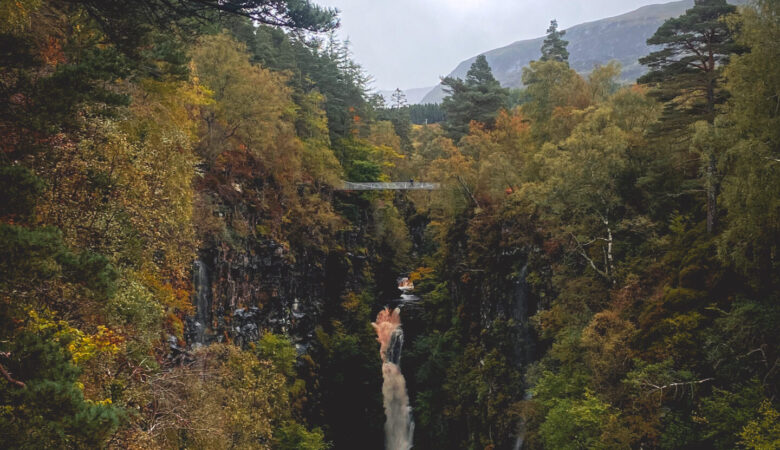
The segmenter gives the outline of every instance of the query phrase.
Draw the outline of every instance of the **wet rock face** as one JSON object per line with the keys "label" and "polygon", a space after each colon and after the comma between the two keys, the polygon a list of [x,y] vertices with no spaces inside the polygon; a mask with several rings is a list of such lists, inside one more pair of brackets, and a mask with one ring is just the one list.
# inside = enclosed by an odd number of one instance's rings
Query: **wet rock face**
{"label": "wet rock face", "polygon": [[532,265],[533,254],[537,249],[526,247],[504,248],[499,247],[483,254],[477,267],[486,269],[466,272],[467,282],[461,273],[451,284],[451,293],[461,304],[472,305],[472,314],[478,316],[480,329],[489,329],[493,327],[496,320],[512,322],[511,332],[507,339],[507,355],[517,367],[524,367],[535,360],[535,336],[529,319],[537,312],[538,300],[532,291],[527,279]]}
{"label": "wet rock face", "polygon": [[254,242],[251,248],[239,251],[226,247],[203,250],[193,269],[195,314],[187,320],[186,337],[189,345],[231,341],[240,346],[258,340],[264,330],[287,334],[298,347],[306,348],[313,338],[315,328],[327,303],[338,301],[345,290],[358,289],[362,282],[358,274],[367,262],[364,257],[346,252],[335,254],[307,251],[292,252],[271,239]]}
{"label": "wet rock face", "polygon": [[294,258],[279,244],[271,240],[265,240],[246,252],[237,252],[231,249],[205,250],[194,266],[195,295],[193,301],[196,308],[196,314],[188,320],[188,340],[190,344],[205,344],[230,340],[239,345],[258,340],[262,330],[289,334],[294,341],[302,341],[311,337],[324,300],[325,274],[317,260],[320,256]]}
{"label": "wet rock face", "polygon": [[513,343],[512,347],[513,351],[512,359],[516,365],[523,366],[533,361],[534,340],[529,320],[536,310],[536,302],[531,293],[526,278],[528,274],[528,262],[517,261],[513,264],[507,264],[507,268],[516,268],[511,271],[496,270],[493,274],[485,276],[478,285],[477,294],[481,297],[480,308],[480,315],[483,327],[489,327],[494,319],[511,320],[514,324],[512,336]]}

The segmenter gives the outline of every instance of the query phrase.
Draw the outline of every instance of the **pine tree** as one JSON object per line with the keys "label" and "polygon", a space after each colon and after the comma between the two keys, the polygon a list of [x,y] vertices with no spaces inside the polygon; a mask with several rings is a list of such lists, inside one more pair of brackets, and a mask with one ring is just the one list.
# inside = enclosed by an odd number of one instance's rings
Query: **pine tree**
{"label": "pine tree", "polygon": [[[681,16],[667,20],[646,43],[650,45],[659,45],[663,48],[640,59],[640,63],[649,67],[649,72],[640,78],[637,82],[651,84],[654,88],[651,94],[666,103],[663,121],[667,132],[680,131],[697,120],[706,120],[711,123],[714,119],[716,105],[724,101],[724,94],[718,85],[721,70],[728,61],[731,54],[738,50],[727,24],[722,19],[737,10],[735,6],[727,4],[725,0],[696,0],[694,6]],[[717,155],[710,151],[704,168],[707,190],[707,230],[713,231],[718,214],[716,201],[720,184],[717,178]]]}
{"label": "pine tree", "polygon": [[640,63],[649,67],[649,72],[638,79],[640,83],[652,84],[655,89],[653,94],[663,101],[680,100],[667,105],[667,108],[683,109],[687,107],[690,116],[696,118],[706,117],[710,122],[714,114],[715,105],[723,101],[722,93],[718,91],[718,79],[721,69],[729,61],[729,55],[738,50],[727,25],[722,19],[737,10],[735,6],[727,4],[725,0],[696,0],[694,6],[681,16],[667,20],[646,43],[650,45],[663,46],[663,48],[640,59]]}
{"label": "pine tree", "polygon": [[8,365],[6,373],[14,374],[15,380],[5,377],[0,377],[0,427],[3,431],[4,448],[101,448],[125,416],[121,409],[110,404],[97,403],[88,401],[78,383],[81,370],[73,364],[70,353],[65,350],[64,342],[59,342],[54,335],[56,330],[50,327],[37,334],[25,330],[5,340],[0,354],[4,363]]}
{"label": "pine tree", "polygon": [[144,34],[150,29],[170,30],[180,28],[196,29],[209,19],[213,19],[227,15],[243,16],[251,19],[255,23],[291,29],[300,29],[318,32],[335,29],[339,23],[336,9],[324,8],[305,0],[180,0],[173,1],[139,0],[130,2],[123,0],[68,0],[62,3],[70,3],[82,6],[96,21],[112,41],[124,49],[132,51],[139,45]]}
{"label": "pine tree", "polygon": [[398,87],[391,96],[392,103],[391,108],[398,109],[407,106],[407,100],[406,96],[403,91],[402,92]]}
{"label": "pine tree", "polygon": [[566,32],[564,31],[558,31],[558,27],[557,20],[553,19],[547,31],[547,36],[545,39],[541,48],[542,54],[541,61],[547,61],[552,60],[562,62],[568,62],[569,54],[567,47],[569,42],[562,39]]}
{"label": "pine tree", "polygon": [[447,77],[442,80],[445,91],[450,94],[442,103],[441,107],[446,115],[444,128],[448,135],[454,139],[458,139],[469,132],[469,123],[473,120],[491,127],[499,110],[505,106],[508,99],[508,89],[502,88],[493,75],[490,67],[484,55],[479,55],[468,71],[465,81],[458,78]]}

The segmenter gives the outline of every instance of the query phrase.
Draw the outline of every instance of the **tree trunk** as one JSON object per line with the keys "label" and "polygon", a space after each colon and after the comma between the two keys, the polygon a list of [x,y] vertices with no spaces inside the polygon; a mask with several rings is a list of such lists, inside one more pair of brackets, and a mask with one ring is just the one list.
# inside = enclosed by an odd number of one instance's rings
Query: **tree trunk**
{"label": "tree trunk", "polygon": [[605,225],[607,225],[608,238],[607,243],[608,270],[609,275],[613,285],[616,283],[614,271],[613,245],[613,238],[612,233],[607,221],[605,221]]}

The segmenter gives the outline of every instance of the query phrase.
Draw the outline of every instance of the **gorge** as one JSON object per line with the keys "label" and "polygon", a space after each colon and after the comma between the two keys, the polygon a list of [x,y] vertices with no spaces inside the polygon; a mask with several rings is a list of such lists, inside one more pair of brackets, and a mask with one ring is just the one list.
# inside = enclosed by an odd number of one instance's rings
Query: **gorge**
{"label": "gorge", "polygon": [[[390,106],[371,92],[370,79],[333,32],[339,25],[339,11],[307,1],[279,0],[0,0],[0,447],[12,449],[244,449],[323,450],[664,448],[762,449],[779,447],[780,378],[780,1],[701,0],[642,9],[676,13],[639,23],[649,38],[641,54],[581,70],[603,38],[618,46],[613,27],[581,27],[564,36],[553,24],[533,49],[535,60],[502,66],[493,54],[477,56],[443,81],[451,94],[438,106],[411,108],[397,92]],[[504,74],[523,83],[502,87]]]}

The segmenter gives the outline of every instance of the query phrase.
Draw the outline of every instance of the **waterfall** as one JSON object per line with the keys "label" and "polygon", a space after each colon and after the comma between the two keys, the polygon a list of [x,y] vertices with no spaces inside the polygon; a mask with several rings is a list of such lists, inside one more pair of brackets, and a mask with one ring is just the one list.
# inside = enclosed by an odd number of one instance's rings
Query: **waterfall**
{"label": "waterfall", "polygon": [[211,311],[211,286],[209,281],[207,265],[199,259],[195,261],[194,285],[195,283],[195,301],[196,311],[193,334],[194,334],[194,342],[201,344],[205,343],[205,335],[211,321],[210,313]]}
{"label": "waterfall", "polygon": [[386,418],[385,429],[386,450],[409,450],[412,446],[414,424],[412,420],[405,380],[400,369],[400,361],[403,342],[403,334],[400,317],[400,308],[391,309],[386,308],[378,313],[376,322],[372,324],[377,333],[377,339],[380,344],[380,355],[382,362],[383,386],[382,388]]}

